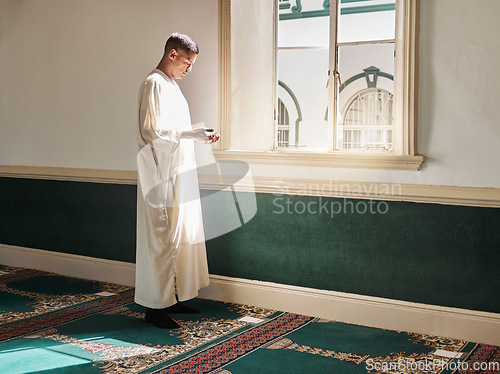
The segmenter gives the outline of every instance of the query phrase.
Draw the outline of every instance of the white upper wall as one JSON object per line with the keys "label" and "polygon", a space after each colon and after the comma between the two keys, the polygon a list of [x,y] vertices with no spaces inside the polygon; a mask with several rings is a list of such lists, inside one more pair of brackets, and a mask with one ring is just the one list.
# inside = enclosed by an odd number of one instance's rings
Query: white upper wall
{"label": "white upper wall", "polygon": [[[193,122],[205,121],[209,126],[217,126],[217,0],[149,0],[139,2],[135,0],[79,1],[55,0],[4,0],[2,9],[1,80],[0,164],[9,165],[51,166],[135,170],[137,91],[143,77],[154,67],[161,56],[165,39],[173,30],[188,33],[199,43],[201,52],[192,73],[179,83],[191,106]],[[498,69],[500,58],[499,23],[500,1],[496,0],[421,0],[420,19],[419,104],[419,151],[428,158],[420,171],[404,171],[252,165],[252,174],[279,178],[300,176],[304,178],[342,180],[489,187],[500,187],[500,159],[496,153],[500,146],[500,99]]]}
{"label": "white upper wall", "polygon": [[450,185],[500,187],[500,157],[496,154],[500,147],[500,77],[498,70],[500,59],[500,24],[497,19],[500,12],[500,0],[473,1],[463,0],[446,0],[432,1],[422,0],[421,5],[419,84],[419,116],[418,120],[419,152],[429,157],[422,171],[422,182],[429,184],[443,184]]}
{"label": "white upper wall", "polygon": [[1,96],[3,100],[0,143],[0,164],[129,170],[135,170],[138,89],[144,77],[156,66],[162,55],[165,41],[173,31],[190,34],[200,47],[200,54],[191,74],[179,83],[190,104],[193,123],[205,121],[208,126],[217,126],[217,0],[145,0],[84,0],[78,1],[56,0],[3,0],[5,31],[2,42]]}

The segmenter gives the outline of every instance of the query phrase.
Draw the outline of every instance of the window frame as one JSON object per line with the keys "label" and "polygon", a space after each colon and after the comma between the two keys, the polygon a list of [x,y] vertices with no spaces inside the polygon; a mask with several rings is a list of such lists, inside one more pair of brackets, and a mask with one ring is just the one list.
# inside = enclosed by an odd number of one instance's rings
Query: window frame
{"label": "window frame", "polygon": [[[396,101],[394,119],[393,148],[391,152],[376,150],[336,150],[324,152],[296,149],[275,149],[264,151],[233,150],[230,143],[231,135],[231,0],[219,0],[219,73],[218,100],[219,130],[221,134],[221,141],[214,153],[217,160],[237,160],[249,163],[284,164],[294,166],[326,166],[330,167],[419,170],[425,159],[417,150],[418,51],[419,0],[396,0],[395,71],[394,97]],[[337,84],[333,63],[337,48],[330,48],[330,84]],[[336,90],[332,90],[334,97],[329,100],[329,112],[335,114]],[[333,146],[335,139],[335,129],[329,125],[329,138]],[[275,73],[273,82],[275,103],[277,103],[277,78]],[[273,46],[277,51],[276,23],[274,27]],[[275,2],[273,18],[277,24],[277,0],[272,0]],[[276,56],[273,62],[276,73]],[[278,120],[274,112],[274,123]],[[335,34],[336,25],[333,26]]]}

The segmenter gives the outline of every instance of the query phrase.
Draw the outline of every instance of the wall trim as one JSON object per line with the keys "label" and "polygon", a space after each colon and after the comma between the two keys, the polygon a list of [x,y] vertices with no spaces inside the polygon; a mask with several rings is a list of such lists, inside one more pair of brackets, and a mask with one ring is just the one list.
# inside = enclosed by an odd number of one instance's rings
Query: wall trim
{"label": "wall trim", "polygon": [[92,182],[97,183],[126,184],[137,184],[137,171],[125,170],[92,169],[80,168],[51,167],[29,166],[6,165],[0,165],[0,177],[24,178],[31,179],[57,180],[64,181]]}
{"label": "wall trim", "polygon": [[314,152],[291,150],[285,148],[268,151],[219,150],[214,150],[214,154],[217,161],[226,160],[237,160],[249,163],[261,163],[277,165],[302,166],[327,167],[350,168],[387,169],[404,170],[419,170],[421,165],[425,161],[425,157],[421,155],[397,155],[380,151],[367,151],[362,153],[334,151],[330,152]]}
{"label": "wall trim", "polygon": [[[240,180],[234,187],[236,191],[307,196],[316,196],[342,198],[350,198],[442,204],[500,208],[500,188],[447,186],[433,185],[346,181],[292,178],[253,177]],[[0,177],[54,180],[118,184],[137,184],[137,172],[128,170],[111,170],[28,166],[0,165]],[[221,186],[219,176],[209,175],[199,175],[200,189],[224,189],[228,186]]]}
{"label": "wall trim", "polygon": [[[253,177],[241,179],[233,188],[237,191],[242,191],[260,193],[269,193],[277,195],[319,196],[326,197],[399,201],[485,207],[500,207],[500,188],[470,187],[442,186],[392,183],[364,182],[290,178]],[[207,189],[221,189],[219,177],[212,175],[199,175],[200,188]]]}
{"label": "wall trim", "polygon": [[490,344],[500,345],[500,314],[423,304],[368,296],[287,285],[214,275],[210,275],[211,286],[200,290],[200,297],[219,301],[240,303],[303,314],[341,322],[357,324],[372,327],[415,332]]}
{"label": "wall trim", "polygon": [[11,266],[34,269],[61,274],[62,275],[82,278],[131,286],[135,286],[135,264],[126,262],[95,258],[91,257],[30,248],[0,244],[0,264]]}
{"label": "wall trim", "polygon": [[[288,285],[215,275],[210,275],[211,285],[201,290],[198,297],[214,300],[247,304],[308,315],[338,321],[380,328],[409,331],[490,344],[500,345],[500,314],[423,304],[390,299]],[[0,264],[37,269],[72,276],[133,286],[135,277],[135,264],[14,246],[0,245]]]}

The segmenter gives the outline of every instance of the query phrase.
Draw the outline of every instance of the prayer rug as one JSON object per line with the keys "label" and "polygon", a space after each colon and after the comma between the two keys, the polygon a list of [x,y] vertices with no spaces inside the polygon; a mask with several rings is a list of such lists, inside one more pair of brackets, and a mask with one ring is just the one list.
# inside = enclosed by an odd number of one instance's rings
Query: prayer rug
{"label": "prayer rug", "polygon": [[187,315],[171,314],[182,327],[176,330],[160,329],[144,322],[145,309],[133,302],[133,289],[129,287],[62,276],[39,271],[0,266],[0,374],[35,373],[111,373],[143,374],[148,373],[206,373],[235,374],[262,373],[423,373],[428,374],[499,373],[500,347],[405,332],[371,328],[249,306],[196,299],[186,303],[201,310],[199,314]]}

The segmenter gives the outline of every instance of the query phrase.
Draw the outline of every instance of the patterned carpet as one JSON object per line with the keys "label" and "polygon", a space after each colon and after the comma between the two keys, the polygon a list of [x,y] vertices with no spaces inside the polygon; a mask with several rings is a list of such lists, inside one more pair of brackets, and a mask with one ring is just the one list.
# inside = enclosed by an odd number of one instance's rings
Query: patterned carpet
{"label": "patterned carpet", "polygon": [[[274,373],[426,373],[499,373],[500,351],[499,347],[431,336],[365,327],[248,306],[196,299],[186,303],[203,311],[198,315],[171,315],[182,327],[177,330],[165,330],[156,328],[144,322],[145,309],[133,302],[133,290],[129,287],[62,276],[41,271],[0,266],[0,374],[35,373],[138,373],[219,373],[223,374]],[[448,357],[450,352],[458,352],[459,358]],[[242,317],[254,317],[257,321],[242,320]]]}

